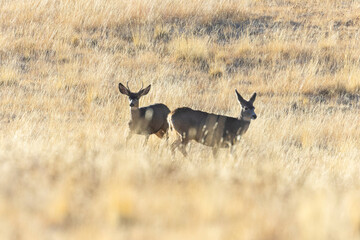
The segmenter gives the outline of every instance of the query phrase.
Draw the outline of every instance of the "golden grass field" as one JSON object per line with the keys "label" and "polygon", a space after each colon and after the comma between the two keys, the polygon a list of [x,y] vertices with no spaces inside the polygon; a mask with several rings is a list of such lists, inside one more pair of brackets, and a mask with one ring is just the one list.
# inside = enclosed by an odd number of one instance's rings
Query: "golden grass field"
{"label": "golden grass field", "polygon": [[[0,0],[0,239],[227,239],[360,239],[360,234],[360,9],[360,1],[238,0],[133,0]],[[129,142],[125,142],[130,114],[127,98],[118,92],[117,83],[129,81],[130,88],[136,90],[142,85],[153,84],[150,93],[141,99],[140,106],[161,102],[171,109],[186,106],[205,111],[238,117],[240,108],[234,91],[235,87],[247,100],[254,91],[259,94],[254,104],[258,115],[232,156],[225,148],[215,160],[209,148],[196,143],[190,144],[189,157],[184,159],[178,151],[173,157],[165,141],[151,135],[148,146],[142,147],[144,136],[134,136]]]}

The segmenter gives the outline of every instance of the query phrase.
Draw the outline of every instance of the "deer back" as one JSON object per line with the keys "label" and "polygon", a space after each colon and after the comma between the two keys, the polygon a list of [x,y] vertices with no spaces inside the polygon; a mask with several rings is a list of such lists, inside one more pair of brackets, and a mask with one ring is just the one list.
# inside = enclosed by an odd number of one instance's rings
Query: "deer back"
{"label": "deer back", "polygon": [[155,104],[151,105],[137,109],[136,112],[132,112],[132,116],[129,125],[130,129],[134,131],[139,134],[152,134],[158,132],[162,128],[165,132],[168,128],[168,124],[166,120],[167,116],[170,112],[169,108],[163,104]]}
{"label": "deer back", "polygon": [[250,123],[239,119],[222,115],[218,115],[201,111],[194,110],[190,108],[179,108],[171,113],[171,122],[172,126],[176,131],[183,138],[187,140],[194,140],[208,146],[213,146],[226,147],[230,144],[234,144],[239,136],[246,132]]}

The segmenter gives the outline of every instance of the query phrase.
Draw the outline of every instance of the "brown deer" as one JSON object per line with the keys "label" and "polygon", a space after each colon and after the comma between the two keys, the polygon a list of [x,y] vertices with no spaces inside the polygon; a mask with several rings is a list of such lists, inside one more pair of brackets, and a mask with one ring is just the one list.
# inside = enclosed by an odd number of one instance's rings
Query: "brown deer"
{"label": "brown deer", "polygon": [[160,138],[163,138],[165,134],[167,137],[168,126],[167,117],[170,112],[169,108],[163,104],[155,104],[144,107],[139,108],[139,99],[143,96],[149,93],[151,86],[150,85],[144,89],[142,88],[137,92],[132,92],[129,87],[127,81],[127,88],[120,82],[118,86],[120,93],[129,96],[129,102],[131,115],[131,119],[128,124],[130,130],[126,140],[127,142],[131,138],[133,134],[140,134],[146,136],[145,140],[144,145],[146,145],[149,137],[152,134],[154,134]]}
{"label": "brown deer", "polygon": [[248,130],[251,120],[257,118],[255,113],[253,104],[256,97],[256,93],[253,94],[249,101],[247,101],[240,95],[236,89],[235,90],[238,100],[242,107],[240,116],[236,118],[222,115],[218,115],[201,111],[194,110],[186,107],[178,108],[169,114],[168,119],[171,130],[175,130],[179,138],[172,143],[171,150],[174,154],[176,148],[178,148],[184,156],[187,156],[186,146],[191,139],[204,145],[213,147],[213,154],[216,155],[218,148],[223,148],[230,147],[232,153],[234,145],[239,141],[241,136]]}

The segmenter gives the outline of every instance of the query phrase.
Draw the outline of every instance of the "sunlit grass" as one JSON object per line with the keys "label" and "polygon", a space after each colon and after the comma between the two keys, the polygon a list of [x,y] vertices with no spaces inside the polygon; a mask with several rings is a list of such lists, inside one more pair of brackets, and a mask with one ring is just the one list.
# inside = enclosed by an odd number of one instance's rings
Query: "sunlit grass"
{"label": "sunlit grass", "polygon": [[[358,2],[354,1],[228,1],[160,1],[156,0],[134,1],[109,0],[105,1],[46,1],[42,0],[6,1],[0,3],[0,239],[40,239],[282,239],[358,239],[360,218],[359,136],[360,64]],[[135,136],[125,143],[130,115],[127,98],[119,93],[116,84],[128,82],[133,91],[152,83],[151,92],[140,100],[140,106],[163,102],[172,110],[181,106],[237,117],[241,111],[234,90],[238,90],[247,100],[254,91],[259,94],[254,104],[257,117],[231,156],[225,148],[215,160],[209,148],[195,143],[190,144],[187,159],[178,152],[173,157],[165,140],[151,136],[148,145],[143,147],[143,136]],[[170,133],[170,143],[176,137]]]}

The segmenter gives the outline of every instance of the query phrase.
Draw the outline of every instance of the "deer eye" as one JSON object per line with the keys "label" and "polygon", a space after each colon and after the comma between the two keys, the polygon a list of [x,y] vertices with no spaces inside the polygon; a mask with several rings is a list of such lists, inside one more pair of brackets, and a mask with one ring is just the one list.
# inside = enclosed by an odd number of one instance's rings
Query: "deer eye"
{"label": "deer eye", "polygon": [[248,107],[244,107],[244,109],[246,112],[249,108]]}

